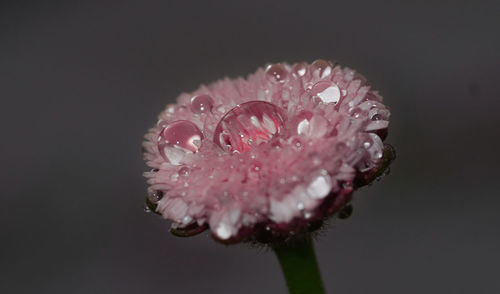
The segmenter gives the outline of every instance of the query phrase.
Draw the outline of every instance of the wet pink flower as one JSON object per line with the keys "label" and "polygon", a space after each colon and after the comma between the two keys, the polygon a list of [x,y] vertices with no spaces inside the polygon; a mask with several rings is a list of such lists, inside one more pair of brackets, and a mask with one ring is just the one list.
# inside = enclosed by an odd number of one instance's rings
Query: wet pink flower
{"label": "wet pink flower", "polygon": [[316,229],[325,218],[342,210],[351,199],[354,189],[371,181],[386,167],[393,152],[382,144],[387,132],[389,113],[378,93],[372,90],[365,78],[351,69],[333,65],[325,60],[318,60],[310,64],[272,64],[243,79],[224,79],[190,93],[181,94],[176,104],[170,105],[159,115],[159,121],[146,135],[144,158],[152,169],[144,174],[149,184],[147,202],[150,207],[167,219],[173,221],[173,233],[186,236],[192,235],[209,228],[218,241],[238,241],[244,239],[266,241]]}

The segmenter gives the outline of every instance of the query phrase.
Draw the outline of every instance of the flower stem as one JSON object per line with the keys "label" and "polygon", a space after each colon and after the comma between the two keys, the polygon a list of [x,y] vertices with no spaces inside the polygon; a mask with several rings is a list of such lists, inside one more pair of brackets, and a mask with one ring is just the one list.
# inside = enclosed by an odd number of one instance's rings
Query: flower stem
{"label": "flower stem", "polygon": [[313,242],[309,235],[305,238],[298,239],[288,243],[273,246],[273,249],[278,259],[282,269],[287,285],[290,294],[325,294],[318,265],[316,259]]}

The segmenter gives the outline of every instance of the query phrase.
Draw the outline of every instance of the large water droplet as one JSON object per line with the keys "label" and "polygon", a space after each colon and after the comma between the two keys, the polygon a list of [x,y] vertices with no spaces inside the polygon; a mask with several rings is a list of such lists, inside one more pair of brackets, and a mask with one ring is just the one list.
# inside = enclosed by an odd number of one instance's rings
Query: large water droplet
{"label": "large water droplet", "polygon": [[311,88],[311,95],[315,96],[321,99],[322,102],[327,103],[336,103],[340,100],[341,94],[341,92],[338,86],[334,83],[330,81],[321,81],[317,83]]}
{"label": "large water droplet", "polygon": [[201,144],[201,141],[204,137],[202,133],[194,123],[186,120],[179,120],[167,124],[158,137],[158,147],[161,155],[167,160],[174,164],[178,164],[179,158],[184,153],[193,153],[197,152]]}
{"label": "large water droplet", "polygon": [[208,95],[199,95],[192,98],[191,99],[191,110],[195,113],[199,114],[204,113],[210,113],[212,110],[214,103],[213,99]]}
{"label": "large water droplet", "polygon": [[251,150],[252,148],[268,141],[275,135],[279,133],[285,119],[284,115],[276,105],[262,101],[251,101],[239,105],[227,112],[217,125],[214,135],[214,142],[225,150],[233,152],[246,152]]}
{"label": "large water droplet", "polygon": [[333,65],[328,61],[321,59],[317,59],[319,60],[315,60],[311,65],[312,71],[317,73],[320,79],[326,77],[331,74],[333,67]]}
{"label": "large water droplet", "polygon": [[286,79],[288,75],[288,71],[287,70],[283,65],[279,64],[270,64],[266,69],[266,76],[271,82],[276,83],[283,83]]}

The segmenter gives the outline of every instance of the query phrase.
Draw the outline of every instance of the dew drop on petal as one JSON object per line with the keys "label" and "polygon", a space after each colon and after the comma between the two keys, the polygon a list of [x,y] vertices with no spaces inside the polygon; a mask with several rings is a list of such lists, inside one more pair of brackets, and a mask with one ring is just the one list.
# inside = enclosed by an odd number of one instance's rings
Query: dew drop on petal
{"label": "dew drop on petal", "polygon": [[262,168],[262,164],[258,162],[253,162],[255,163],[252,163],[250,167],[250,171],[255,172],[257,172],[261,171]]}
{"label": "dew drop on petal", "polygon": [[274,136],[280,132],[285,119],[284,115],[279,107],[270,103],[262,101],[250,101],[237,106],[229,111],[224,116],[219,122],[215,130],[214,137],[214,142],[223,149],[232,152],[249,152],[253,147],[269,141]]}
{"label": "dew drop on petal", "polygon": [[156,190],[148,189],[148,196],[147,194],[148,199],[151,203],[156,204],[163,198],[164,192],[160,190]]}
{"label": "dew drop on petal", "polygon": [[356,118],[360,118],[362,116],[363,112],[363,110],[358,107],[355,107],[351,109],[350,108],[349,113],[350,113],[352,117]]}
{"label": "dew drop on petal", "polygon": [[274,83],[283,83],[286,79],[288,75],[288,71],[287,70],[283,65],[279,64],[270,64],[266,69],[266,78],[270,81]]}
{"label": "dew drop on petal", "polygon": [[231,234],[231,229],[228,224],[222,223],[217,227],[216,232],[216,234],[220,239],[225,240],[230,238]]}
{"label": "dew drop on petal", "polygon": [[183,177],[189,176],[189,173],[190,171],[188,167],[184,166],[185,167],[181,167],[178,172],[179,177],[180,176],[185,176]]}
{"label": "dew drop on petal", "polygon": [[197,152],[201,144],[201,141],[204,137],[202,133],[194,123],[186,120],[179,120],[167,124],[160,134],[158,140],[158,147],[161,155],[167,160],[171,160],[172,158],[176,158],[187,152],[193,153]]}
{"label": "dew drop on petal", "polygon": [[341,187],[343,191],[349,191],[353,189],[353,182],[351,181],[344,181],[343,183],[342,181]]}
{"label": "dew drop on petal", "polygon": [[366,149],[369,149],[374,143],[373,138],[372,140],[371,136],[366,137],[363,143],[363,147]]}
{"label": "dew drop on petal", "polygon": [[318,74],[319,78],[322,78],[326,77],[331,74],[333,67],[332,63],[331,63],[328,61],[321,59],[317,59],[319,60],[315,60],[311,65],[311,68],[313,72]]}
{"label": "dew drop on petal", "polygon": [[302,141],[298,138],[294,138],[291,143],[292,145],[293,146],[299,150],[301,150],[303,146],[301,145],[303,145]]}
{"label": "dew drop on petal", "polygon": [[301,110],[297,115],[293,117],[292,122],[291,120],[292,127],[296,132],[298,135],[306,133],[309,128],[309,124],[312,117],[313,117],[313,113],[311,111],[305,110]]}
{"label": "dew drop on petal", "polygon": [[307,71],[307,66],[303,63],[299,63],[295,65],[294,65],[291,71],[292,71],[292,75],[297,78],[301,77],[305,75]]}
{"label": "dew drop on petal", "polygon": [[320,174],[315,178],[313,180],[309,185],[306,190],[306,192],[311,198],[316,199],[321,199],[325,197],[329,194],[330,191],[332,186],[331,179],[327,172],[322,170]]}
{"label": "dew drop on petal", "polygon": [[353,209],[352,205],[348,204],[340,210],[337,216],[340,219],[346,219],[350,217],[352,215]]}
{"label": "dew drop on petal", "polygon": [[210,113],[212,110],[214,104],[214,100],[208,95],[199,95],[191,98],[191,109],[194,113],[198,114],[205,113]]}
{"label": "dew drop on petal", "polygon": [[193,218],[190,216],[188,215],[184,217],[182,221],[183,224],[188,224],[192,222]]}
{"label": "dew drop on petal", "polygon": [[312,86],[311,91],[311,95],[320,98],[323,103],[336,103],[340,100],[341,94],[341,92],[338,86],[334,83],[330,81],[320,81]]}

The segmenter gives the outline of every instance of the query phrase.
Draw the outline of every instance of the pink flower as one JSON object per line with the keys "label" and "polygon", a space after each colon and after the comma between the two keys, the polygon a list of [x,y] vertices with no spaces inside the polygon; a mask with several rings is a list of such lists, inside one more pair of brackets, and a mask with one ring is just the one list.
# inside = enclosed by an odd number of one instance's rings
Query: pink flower
{"label": "pink flower", "polygon": [[159,121],[146,135],[144,159],[153,170],[144,173],[149,185],[147,204],[165,218],[173,221],[172,232],[178,235],[192,235],[209,228],[216,240],[229,242],[245,239],[264,241],[313,230],[328,216],[337,212],[351,200],[353,189],[370,181],[386,167],[392,151],[384,148],[383,140],[387,133],[389,113],[378,93],[372,90],[365,78],[351,69],[333,65],[325,60],[317,60],[311,64],[299,63],[291,65],[285,63],[269,65],[244,79],[224,79],[190,93],[180,94],[177,104],[169,105],[159,116]]}

